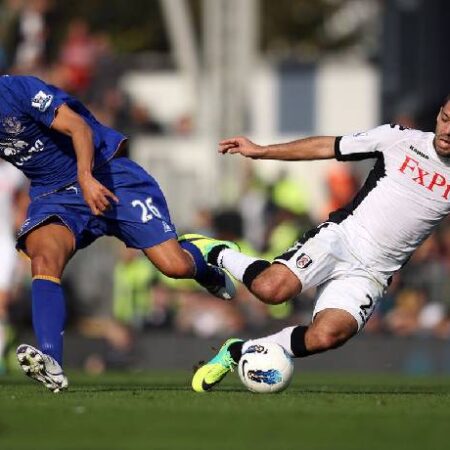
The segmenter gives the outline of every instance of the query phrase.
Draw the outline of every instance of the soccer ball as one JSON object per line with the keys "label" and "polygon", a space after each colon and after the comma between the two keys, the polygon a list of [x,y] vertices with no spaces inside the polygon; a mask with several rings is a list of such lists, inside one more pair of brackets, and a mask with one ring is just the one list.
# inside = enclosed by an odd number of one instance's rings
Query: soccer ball
{"label": "soccer ball", "polygon": [[249,346],[240,359],[238,367],[238,371],[240,378],[243,383],[250,391],[258,393],[272,393],[279,392],[287,388],[292,378],[294,368],[292,359],[279,344],[269,343],[260,343]]}

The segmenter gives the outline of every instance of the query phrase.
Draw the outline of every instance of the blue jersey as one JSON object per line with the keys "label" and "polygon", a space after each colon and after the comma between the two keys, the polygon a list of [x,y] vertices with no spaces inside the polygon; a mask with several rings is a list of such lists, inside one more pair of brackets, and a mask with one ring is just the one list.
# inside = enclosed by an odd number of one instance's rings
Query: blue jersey
{"label": "blue jersey", "polygon": [[28,76],[0,76],[0,157],[11,163],[23,172],[31,180],[30,195],[32,199],[57,190],[74,182],[77,178],[77,161],[71,138],[50,128],[60,105],[66,104],[83,118],[92,129],[95,149],[94,162],[94,170],[100,167],[112,158],[122,142],[126,139],[124,135],[99,123],[83,104],[63,91],[34,77]]}

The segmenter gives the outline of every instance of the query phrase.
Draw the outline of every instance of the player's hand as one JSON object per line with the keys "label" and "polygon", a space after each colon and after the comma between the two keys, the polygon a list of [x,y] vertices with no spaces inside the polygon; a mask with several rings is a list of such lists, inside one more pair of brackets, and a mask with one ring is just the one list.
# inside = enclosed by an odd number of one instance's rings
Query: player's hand
{"label": "player's hand", "polygon": [[224,154],[234,154],[238,153],[243,155],[247,157],[256,159],[262,157],[265,151],[263,146],[258,145],[254,143],[245,137],[239,136],[238,137],[234,137],[223,140],[219,143],[219,153]]}
{"label": "player's hand", "polygon": [[102,215],[110,206],[110,199],[118,203],[119,199],[108,189],[99,182],[91,175],[79,178],[79,183],[85,200],[94,215]]}

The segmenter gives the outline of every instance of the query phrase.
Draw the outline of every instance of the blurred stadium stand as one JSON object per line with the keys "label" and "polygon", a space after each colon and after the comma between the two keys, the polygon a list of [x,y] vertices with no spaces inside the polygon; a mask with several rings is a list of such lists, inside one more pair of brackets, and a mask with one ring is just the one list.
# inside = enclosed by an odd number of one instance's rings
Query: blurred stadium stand
{"label": "blurred stadium stand", "polygon": [[444,97],[448,94],[449,86],[450,61],[448,47],[444,44],[448,40],[447,30],[450,19],[450,3],[445,0],[436,0],[430,1],[420,0],[414,1],[397,0],[384,3],[382,44],[380,53],[382,73],[382,115],[384,120],[389,121],[396,117],[409,116],[414,119],[419,129],[434,130],[436,112]]}
{"label": "blurred stadium stand", "polygon": [[[134,32],[133,23],[116,2],[72,2],[81,16],[69,15],[60,3],[43,0],[5,1],[0,2],[0,66],[4,72],[34,73],[82,97],[101,121],[130,134],[130,155],[149,170],[162,185],[179,231],[196,231],[239,240],[246,250],[272,257],[308,227],[324,219],[329,210],[348,201],[367,173],[367,164],[343,165],[328,161],[294,164],[269,161],[249,162],[233,158],[217,158],[217,140],[229,134],[246,133],[260,143],[285,141],[311,134],[339,135],[370,128],[380,123],[398,120],[407,125],[432,128],[437,107],[448,92],[449,57],[446,33],[450,19],[450,4],[444,0],[396,0],[388,2],[373,0],[306,1],[238,0],[196,1],[166,0],[146,2],[153,19]],[[310,320],[314,292],[306,292],[293,304],[272,309],[258,302],[243,288],[233,304],[220,304],[189,283],[172,283],[149,272],[136,284],[138,266],[128,266],[121,245],[106,238],[78,255],[68,267],[64,280],[69,301],[68,364],[99,371],[110,365],[120,367],[185,367],[203,354],[204,338],[216,342],[229,334],[263,334],[275,327]],[[446,348],[450,334],[450,224],[445,222],[394,280],[385,299],[362,336],[336,352],[308,360],[304,367],[362,368],[414,372],[449,372],[450,358]],[[25,276],[17,287],[10,314],[17,336],[30,331],[29,279]],[[42,30],[40,46],[33,45],[26,60],[19,58],[19,47],[30,43],[30,34],[20,32],[32,8],[33,24]],[[113,299],[117,282],[136,308],[114,315]],[[233,225],[242,221],[241,227],[218,227],[218,217],[234,217]],[[287,201],[279,201],[284,182],[296,187]],[[147,284],[149,308],[142,308],[142,288]],[[106,7],[110,23],[99,22]],[[137,51],[128,50],[141,42],[148,43]],[[138,350],[146,357],[139,361],[133,359]]]}

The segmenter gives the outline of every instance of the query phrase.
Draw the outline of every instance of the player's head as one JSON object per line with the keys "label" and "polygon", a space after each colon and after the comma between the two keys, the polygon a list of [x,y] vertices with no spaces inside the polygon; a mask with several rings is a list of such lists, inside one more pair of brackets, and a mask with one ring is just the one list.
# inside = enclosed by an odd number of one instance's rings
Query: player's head
{"label": "player's head", "polygon": [[440,156],[446,157],[450,157],[450,93],[446,98],[438,113],[436,125],[434,144],[436,151]]}

